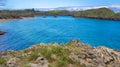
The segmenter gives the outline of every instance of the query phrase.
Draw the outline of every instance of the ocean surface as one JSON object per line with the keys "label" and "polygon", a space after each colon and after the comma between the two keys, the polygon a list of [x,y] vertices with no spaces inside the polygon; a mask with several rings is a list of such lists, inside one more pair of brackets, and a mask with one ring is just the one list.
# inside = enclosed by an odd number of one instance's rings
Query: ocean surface
{"label": "ocean surface", "polygon": [[70,16],[60,16],[56,18],[52,17],[53,16],[49,16],[45,18],[44,18],[40,16],[36,16],[36,17],[29,19],[16,20],[8,21],[0,23],[0,30],[3,31],[8,32],[4,35],[1,35],[0,38],[0,51],[15,50],[21,50],[29,47],[35,44],[44,43],[51,43],[55,42],[62,43],[66,43],[71,40],[80,40],[85,43],[95,47],[100,46],[105,46],[111,48],[120,50],[120,21],[104,20],[91,19],[85,18],[74,18]]}

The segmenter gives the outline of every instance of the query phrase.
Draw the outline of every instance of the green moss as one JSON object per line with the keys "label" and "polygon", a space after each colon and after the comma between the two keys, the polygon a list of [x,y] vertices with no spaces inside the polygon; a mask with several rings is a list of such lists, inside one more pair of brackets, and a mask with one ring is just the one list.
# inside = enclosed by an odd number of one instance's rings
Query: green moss
{"label": "green moss", "polygon": [[3,64],[5,64],[6,61],[4,59],[0,58],[0,65]]}
{"label": "green moss", "polygon": [[40,55],[38,54],[40,53],[36,51],[36,52],[31,53],[29,58],[30,62],[32,60],[36,60]]}

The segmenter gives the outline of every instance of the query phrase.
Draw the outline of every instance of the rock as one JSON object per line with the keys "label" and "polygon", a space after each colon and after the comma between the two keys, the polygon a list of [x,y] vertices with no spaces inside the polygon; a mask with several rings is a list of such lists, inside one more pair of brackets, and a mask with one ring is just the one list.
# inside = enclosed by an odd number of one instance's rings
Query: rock
{"label": "rock", "polygon": [[54,54],[52,54],[51,57],[52,59],[57,60],[58,59],[56,55]]}
{"label": "rock", "polygon": [[96,58],[100,57],[98,58],[102,60],[104,60],[102,61],[106,64],[110,64],[114,62],[119,62],[120,64],[120,52],[117,52],[112,49],[111,49],[104,47],[99,47],[93,50],[94,52],[95,55],[96,53]]}
{"label": "rock", "polygon": [[4,32],[0,31],[0,35],[3,35],[7,32]]}
{"label": "rock", "polygon": [[70,44],[73,46],[77,47],[78,46],[82,46],[83,45],[82,42],[81,42],[78,40],[73,40],[69,42],[71,43]]}
{"label": "rock", "polygon": [[[49,45],[41,44],[35,45],[30,48],[27,49],[23,51],[12,51],[4,52],[0,52],[0,58],[3,58],[4,60],[8,60],[6,65],[8,66],[6,67],[17,67],[21,65],[27,65],[22,63],[24,63],[24,61],[20,61],[19,63],[20,58],[22,60],[28,61],[30,67],[48,67],[49,65],[49,64],[46,58],[42,57],[39,57],[35,60],[29,61],[27,60],[31,57],[31,53],[33,53],[37,51],[37,53],[38,53],[37,56],[42,56],[42,53],[37,50],[43,50],[40,48],[46,47],[48,51],[53,49],[50,47],[53,46],[51,47],[56,47],[56,46],[64,49],[69,52],[64,52],[67,53],[69,58],[76,63],[80,62],[78,63],[81,65],[83,65],[83,67],[120,67],[120,53],[119,49],[118,51],[101,46],[102,47],[94,47],[94,48],[88,45],[86,45],[81,42],[77,40],[73,40],[67,45],[62,45],[62,48],[60,44],[59,47],[57,43],[53,43]],[[57,64],[59,60],[60,55],[56,53],[52,53],[50,57],[51,58],[56,62],[53,64]],[[76,67],[76,65],[74,64],[70,64],[70,63],[66,66],[71,67]],[[15,56],[17,57],[13,58],[15,54]],[[36,54],[35,57],[36,58]],[[69,45],[71,46],[68,46]]]}
{"label": "rock", "polygon": [[19,67],[18,64],[19,63],[18,60],[20,59],[16,58],[11,58],[11,59],[7,61],[7,67]]}
{"label": "rock", "polygon": [[38,67],[38,64],[30,63],[29,62],[29,66],[32,67]]}
{"label": "rock", "polygon": [[68,67],[76,67],[72,64],[69,64]]}
{"label": "rock", "polygon": [[48,67],[49,64],[47,60],[43,57],[38,57],[36,61],[37,64],[33,63],[30,63],[29,66],[32,67]]}
{"label": "rock", "polygon": [[[104,67],[108,65],[111,65],[111,67],[118,67],[118,64],[120,64],[120,52],[116,51],[115,50],[104,47],[99,47],[97,48],[93,48],[88,50],[87,48],[84,48],[84,51],[82,51],[85,56],[86,57],[82,57],[82,55],[76,55],[72,53],[68,56],[73,60],[79,61],[83,64],[85,64],[87,66],[97,67],[95,66],[100,67]],[[82,50],[83,47],[79,48]]]}

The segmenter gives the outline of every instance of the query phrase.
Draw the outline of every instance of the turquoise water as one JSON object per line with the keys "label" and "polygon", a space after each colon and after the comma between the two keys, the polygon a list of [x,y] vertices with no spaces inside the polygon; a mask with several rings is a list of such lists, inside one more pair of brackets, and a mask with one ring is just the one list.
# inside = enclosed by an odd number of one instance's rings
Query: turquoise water
{"label": "turquoise water", "polygon": [[0,30],[7,32],[5,35],[0,36],[0,51],[5,51],[10,49],[15,50],[19,50],[24,49],[32,45],[37,44],[42,42],[47,43],[52,42],[65,43],[71,40],[75,39],[80,40],[85,43],[89,44],[93,46],[100,46],[100,45],[109,47],[110,48],[119,49],[120,51],[120,21],[102,20],[91,19],[83,18],[73,18],[69,16],[60,16],[56,18],[55,18],[51,16],[46,17],[48,18],[45,18],[38,16],[36,17],[31,19],[15,20],[11,21],[7,21],[3,23],[0,23]]}

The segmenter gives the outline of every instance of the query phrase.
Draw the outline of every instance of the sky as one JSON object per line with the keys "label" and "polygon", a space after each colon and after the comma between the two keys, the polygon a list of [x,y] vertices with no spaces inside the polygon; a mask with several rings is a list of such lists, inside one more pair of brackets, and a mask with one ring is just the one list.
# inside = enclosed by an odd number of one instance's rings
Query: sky
{"label": "sky", "polygon": [[15,9],[31,8],[52,8],[61,7],[76,6],[105,6],[116,5],[120,5],[120,0],[0,0],[0,6],[4,8]]}

